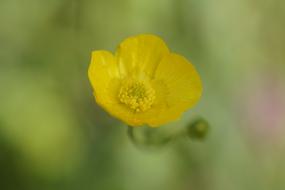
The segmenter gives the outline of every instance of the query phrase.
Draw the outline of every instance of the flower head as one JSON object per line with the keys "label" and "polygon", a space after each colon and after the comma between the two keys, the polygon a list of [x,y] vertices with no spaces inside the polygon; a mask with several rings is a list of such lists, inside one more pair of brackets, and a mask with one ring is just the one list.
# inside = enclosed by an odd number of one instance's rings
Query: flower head
{"label": "flower head", "polygon": [[170,52],[163,40],[156,36],[152,35],[138,35],[126,39],[118,47],[115,55],[107,51],[93,51],[91,63],[88,72],[89,79],[92,85],[96,102],[112,115],[131,126],[138,126],[146,124],[150,126],[159,126],[179,118],[182,113],[193,106],[200,98],[202,91],[202,86],[200,78],[193,65],[183,57],[177,54]]}

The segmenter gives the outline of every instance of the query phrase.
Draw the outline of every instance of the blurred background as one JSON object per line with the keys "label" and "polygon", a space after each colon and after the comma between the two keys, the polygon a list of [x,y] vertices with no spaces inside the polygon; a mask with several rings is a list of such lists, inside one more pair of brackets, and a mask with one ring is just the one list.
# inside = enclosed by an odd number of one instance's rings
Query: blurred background
{"label": "blurred background", "polygon": [[[278,190],[285,189],[285,69],[285,24],[285,2],[281,0],[223,0],[217,1],[203,0],[41,0],[0,0],[0,190],[65,190],[143,190],[147,189],[164,190],[253,190]],[[180,120],[158,129],[170,133],[184,127],[196,116],[202,116],[208,120],[211,128],[208,137],[203,141],[180,139],[162,148],[147,150],[138,148],[132,144],[126,133],[127,128],[124,124],[113,118],[96,105],[87,76],[87,71],[92,50],[106,49],[113,52],[119,43],[126,37],[143,33],[150,33],[158,35],[164,39],[172,51],[180,53],[193,62],[201,76],[204,87],[203,97],[196,107],[183,115]]]}

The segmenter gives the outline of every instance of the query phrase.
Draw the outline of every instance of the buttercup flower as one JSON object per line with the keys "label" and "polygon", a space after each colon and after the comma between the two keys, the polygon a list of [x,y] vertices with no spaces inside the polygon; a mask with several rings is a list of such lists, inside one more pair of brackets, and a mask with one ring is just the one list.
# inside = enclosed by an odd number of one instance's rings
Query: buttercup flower
{"label": "buttercup flower", "polygon": [[96,102],[112,115],[131,126],[139,126],[145,124],[154,127],[159,126],[179,118],[183,112],[192,107],[200,98],[202,91],[202,86],[200,78],[193,65],[182,56],[170,52],[163,40],[156,36],[152,35],[138,35],[125,39],[119,46],[115,54],[103,50],[92,52],[92,57],[88,72],[89,79],[92,85]]}

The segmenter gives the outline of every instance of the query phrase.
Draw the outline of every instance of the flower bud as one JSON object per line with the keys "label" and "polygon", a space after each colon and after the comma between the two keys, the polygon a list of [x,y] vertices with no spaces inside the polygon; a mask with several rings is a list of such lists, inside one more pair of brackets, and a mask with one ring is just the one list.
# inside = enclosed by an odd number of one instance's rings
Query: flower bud
{"label": "flower bud", "polygon": [[202,118],[198,118],[189,124],[187,130],[188,136],[193,139],[204,140],[207,135],[209,130],[209,126],[208,122],[204,119]]}

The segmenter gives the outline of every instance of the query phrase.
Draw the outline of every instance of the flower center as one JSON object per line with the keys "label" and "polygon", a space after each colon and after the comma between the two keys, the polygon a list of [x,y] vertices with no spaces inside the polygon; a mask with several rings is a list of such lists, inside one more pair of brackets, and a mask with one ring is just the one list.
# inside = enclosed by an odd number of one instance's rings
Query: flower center
{"label": "flower center", "polygon": [[147,83],[139,81],[126,81],[120,88],[118,97],[121,103],[123,103],[136,112],[143,112],[149,109],[152,105],[155,99],[155,92],[153,88]]}

